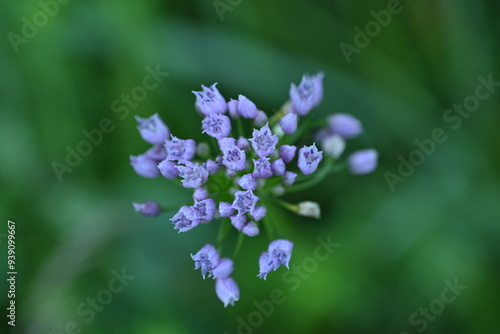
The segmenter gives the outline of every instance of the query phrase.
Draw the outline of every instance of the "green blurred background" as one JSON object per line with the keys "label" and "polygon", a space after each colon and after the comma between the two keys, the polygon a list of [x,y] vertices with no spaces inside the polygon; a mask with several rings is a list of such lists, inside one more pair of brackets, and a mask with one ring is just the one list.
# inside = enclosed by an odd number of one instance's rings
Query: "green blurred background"
{"label": "green blurred background", "polygon": [[[474,93],[480,76],[499,82],[500,8],[497,1],[438,0],[401,1],[402,11],[348,62],[338,45],[343,42],[354,45],[355,29],[375,20],[369,11],[386,9],[389,1],[284,1],[221,0],[229,9],[220,17],[211,0],[186,1],[93,1],[60,3],[57,13],[43,22],[40,3],[33,1],[2,2],[0,26],[4,37],[0,46],[0,176],[2,221],[0,227],[2,333],[256,333],[496,333],[500,308],[500,242],[499,107],[500,91],[493,92],[455,131],[443,119],[444,112]],[[178,137],[200,139],[200,119],[193,109],[194,97],[191,91],[216,82],[226,99],[243,93],[269,114],[287,99],[290,82],[299,83],[302,73],[324,71],[325,100],[315,112],[318,118],[336,112],[349,112],[362,120],[367,135],[349,142],[348,150],[372,146],[380,152],[380,165],[375,173],[363,177],[340,172],[310,191],[284,198],[290,201],[313,200],[322,203],[322,220],[302,219],[281,210],[273,212],[295,244],[292,264],[301,265],[314,254],[318,236],[342,245],[303,279],[297,289],[282,281],[283,267],[265,281],[257,279],[258,256],[268,243],[265,236],[245,241],[233,275],[241,289],[241,300],[227,310],[215,296],[213,280],[202,280],[189,255],[216,238],[216,226],[209,225],[178,235],[169,222],[171,213],[150,220],[132,212],[132,201],[157,200],[168,207],[190,202],[190,193],[165,179],[140,179],[128,164],[129,155],[143,153],[149,146],[140,139],[132,114],[145,117],[158,112]],[[406,159],[417,147],[414,140],[429,138],[434,128],[442,128],[448,136],[413,174],[391,191],[384,173],[397,173],[401,155]],[[85,138],[81,131],[96,129],[103,118],[112,120],[114,128],[60,183],[51,165],[54,161],[65,163],[67,145],[74,149]],[[17,327],[6,327],[6,246],[7,218],[17,222]],[[141,83],[149,66],[169,73],[162,83],[126,114],[113,112],[112,103]],[[78,314],[77,307],[98,295],[122,268],[135,278],[92,318]],[[437,307],[446,283],[456,280],[467,288],[434,317],[415,316],[413,325],[408,319],[421,308]],[[282,290],[285,301],[260,320],[254,301],[268,300],[274,288]],[[11,33],[21,36],[25,18],[32,22],[35,15],[41,25],[33,35],[13,47]],[[240,327],[241,319],[259,326]]]}

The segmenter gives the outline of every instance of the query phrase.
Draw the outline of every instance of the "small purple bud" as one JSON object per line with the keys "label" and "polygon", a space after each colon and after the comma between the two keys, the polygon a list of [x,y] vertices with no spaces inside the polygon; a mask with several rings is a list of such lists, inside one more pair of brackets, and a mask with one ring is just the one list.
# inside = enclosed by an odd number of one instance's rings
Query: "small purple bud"
{"label": "small purple bud", "polygon": [[216,279],[216,283],[215,287],[216,291],[216,294],[220,300],[224,303],[224,307],[227,307],[230,303],[233,307],[235,302],[239,300],[239,289],[234,279],[230,277],[225,277],[227,278],[222,278]]}
{"label": "small purple bud", "polygon": [[378,162],[378,154],[375,150],[371,149],[366,149],[364,150],[360,150],[355,152],[350,155],[347,161],[351,173],[360,175],[363,174],[367,174],[372,172],[376,169]]}
{"label": "small purple bud", "polygon": [[258,235],[260,231],[259,232],[259,228],[257,225],[254,221],[250,221],[245,225],[241,231],[244,234],[248,236],[253,237]]}
{"label": "small purple bud", "polygon": [[194,156],[196,152],[196,145],[195,141],[190,139],[186,140],[182,140],[172,135],[170,140],[165,141],[165,146],[167,153],[167,160],[178,161],[191,160]]}
{"label": "small purple bud", "polygon": [[188,231],[197,226],[202,222],[197,219],[193,219],[194,214],[192,208],[187,206],[183,206],[174,217],[170,219],[174,225],[174,229],[178,229],[179,233]]}
{"label": "small purple bud", "polygon": [[196,188],[193,194],[193,199],[198,201],[202,201],[210,197],[207,189],[204,187],[198,187],[200,188]]}
{"label": "small purple bud", "polygon": [[223,157],[222,164],[231,170],[236,171],[244,170],[246,167],[246,157],[245,152],[235,145],[235,138],[224,138],[219,141],[220,148],[224,155]]}
{"label": "small purple bud", "polygon": [[199,219],[205,222],[207,222],[211,221],[214,217],[216,209],[215,201],[213,199],[209,198],[204,200],[200,201],[195,200],[195,204],[191,207],[193,211],[193,215],[194,219]]}
{"label": "small purple bud", "polygon": [[185,166],[181,165],[175,166],[179,171],[179,177],[183,178],[182,183],[184,187],[189,188],[197,188],[201,186],[207,182],[209,174],[207,169],[197,163],[195,164],[189,161],[185,161]]}
{"label": "small purple bud", "polygon": [[170,133],[168,128],[160,118],[157,113],[148,118],[142,118],[138,116],[134,116],[138,124],[138,129],[142,138],[147,142],[153,144],[163,144],[168,138]]}
{"label": "small purple bud", "polygon": [[283,239],[277,239],[269,244],[268,251],[270,259],[273,263],[274,271],[281,265],[285,266],[289,269],[288,265],[292,254],[293,247],[293,243],[287,240]]}
{"label": "small purple bud", "polygon": [[284,161],[282,162],[288,163],[292,161],[295,156],[297,148],[296,146],[287,145],[283,145],[279,148],[279,152],[281,159]]}
{"label": "small purple bud", "polygon": [[220,165],[216,162],[212,160],[208,159],[210,160],[207,160],[205,168],[209,171],[210,174],[214,174],[218,172],[220,169]]}
{"label": "small purple bud", "polygon": [[145,201],[147,202],[139,203],[133,203],[133,206],[136,212],[140,212],[142,214],[146,216],[156,216],[160,214],[162,210],[159,204],[155,202],[149,201]]}
{"label": "small purple bud", "polygon": [[268,178],[274,175],[273,174],[271,163],[269,162],[269,158],[264,157],[257,160],[253,160],[254,164],[254,171],[251,175],[255,178]]}
{"label": "small purple bud", "polygon": [[254,211],[253,216],[255,220],[255,221],[259,221],[265,217],[267,213],[267,208],[263,206],[257,206]]}
{"label": "small purple bud", "polygon": [[259,197],[254,195],[252,190],[245,191],[237,191],[235,194],[235,199],[231,206],[238,211],[238,215],[241,215],[245,213],[249,212],[253,215],[254,210]]}
{"label": "small purple bud", "polygon": [[234,213],[235,209],[233,207],[231,203],[225,202],[220,202],[219,205],[219,212],[220,216],[226,218],[226,217],[230,217]]}
{"label": "small purple bud", "polygon": [[195,261],[195,270],[201,268],[203,278],[205,279],[205,276],[208,272],[208,277],[213,276],[213,271],[215,267],[219,264],[219,255],[217,251],[214,246],[210,244],[207,244],[194,255],[191,254],[192,259]]}
{"label": "small purple bud", "polygon": [[270,129],[268,124],[267,124],[259,130],[253,129],[253,138],[249,140],[252,142],[252,146],[255,151],[259,157],[267,157],[273,153],[279,140],[278,135],[273,135]]}
{"label": "small purple bud", "polygon": [[284,185],[289,186],[293,185],[295,182],[297,175],[297,174],[293,172],[287,171],[283,176],[282,178]]}
{"label": "small purple bud", "polygon": [[236,100],[230,99],[230,100],[227,105],[228,105],[228,108],[230,116],[234,119],[235,119],[239,118],[238,109],[238,104],[239,104],[238,100]]}
{"label": "small purple bud", "polygon": [[227,109],[227,104],[224,98],[220,93],[216,87],[217,83],[216,83],[209,87],[202,86],[203,91],[193,91],[196,97],[196,105],[200,112],[205,115],[216,114],[224,113]]}
{"label": "small purple bud", "polygon": [[163,145],[154,145],[154,146],[146,151],[144,155],[149,158],[158,162],[159,162],[165,159],[167,155],[166,150]]}
{"label": "small purple bud", "polygon": [[360,121],[354,117],[348,114],[338,113],[340,114],[335,114],[329,117],[328,121],[329,125],[329,128],[331,132],[339,135],[344,138],[352,138],[357,136],[363,132],[363,129]]}
{"label": "small purple bud", "polygon": [[263,279],[266,280],[267,274],[269,274],[273,269],[274,268],[273,263],[270,259],[269,253],[267,251],[263,252],[259,258],[259,273],[258,277]]}
{"label": "small purple bud", "polygon": [[297,114],[292,113],[288,113],[283,117],[281,118],[280,122],[279,122],[282,129],[285,134],[292,134],[297,130],[298,122],[298,118]]}
{"label": "small purple bud", "polygon": [[212,137],[213,137],[219,140],[228,136],[231,131],[231,123],[229,117],[219,114],[211,114],[206,116],[202,123],[203,133],[205,133]]}
{"label": "small purple bud", "polygon": [[256,181],[252,175],[253,174],[246,174],[242,176],[238,182],[238,183],[242,189],[247,190],[255,190],[257,186],[257,185]]}
{"label": "small purple bud", "polygon": [[256,106],[253,102],[243,95],[240,94],[238,98],[238,105],[237,107],[238,113],[241,117],[249,119],[252,119],[256,117],[258,113],[258,110]]}
{"label": "small purple bud", "polygon": [[304,75],[300,84],[297,88],[292,82],[289,94],[293,111],[302,116],[309,114],[310,110],[319,105],[323,97],[323,82],[322,84],[324,73],[318,73],[317,75],[313,76]]}
{"label": "small purple bud", "polygon": [[261,127],[268,123],[268,118],[265,112],[259,110],[257,113],[256,118],[255,116],[253,124],[258,127]]}
{"label": "small purple bud", "polygon": [[147,178],[155,178],[160,175],[160,171],[158,170],[157,163],[155,160],[148,158],[145,154],[137,156],[130,156],[130,161],[131,165],[136,173],[140,176]]}
{"label": "small purple bud", "polygon": [[314,172],[317,168],[319,164],[323,157],[323,153],[317,149],[316,145],[314,144],[308,147],[305,146],[299,150],[299,154],[298,165],[299,168],[303,174],[308,175]]}
{"label": "small purple bud", "polygon": [[179,165],[177,163],[165,159],[165,160],[161,161],[157,166],[160,172],[165,178],[170,179],[174,179],[178,177],[179,175],[179,171],[176,167]]}
{"label": "small purple bud", "polygon": [[231,216],[230,219],[232,224],[238,231],[242,231],[247,221],[247,219],[245,215],[238,215],[236,216]]}
{"label": "small purple bud", "polygon": [[249,141],[245,138],[244,137],[240,137],[237,141],[236,144],[239,148],[246,151],[250,149],[250,145]]}
{"label": "small purple bud", "polygon": [[225,278],[230,276],[233,271],[233,262],[234,261],[229,258],[222,258],[219,263],[213,270],[213,275],[214,279],[219,278]]}
{"label": "small purple bud", "polygon": [[281,157],[280,159],[273,161],[271,165],[274,175],[280,176],[284,175],[286,167],[286,166]]}

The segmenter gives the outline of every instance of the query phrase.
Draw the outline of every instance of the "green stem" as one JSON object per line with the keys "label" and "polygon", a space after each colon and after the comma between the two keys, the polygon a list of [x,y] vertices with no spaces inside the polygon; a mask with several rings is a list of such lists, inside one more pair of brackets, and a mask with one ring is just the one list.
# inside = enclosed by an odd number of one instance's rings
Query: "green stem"
{"label": "green stem", "polygon": [[245,238],[245,234],[241,233],[239,233],[237,241],[235,250],[233,254],[232,258],[235,259],[237,255],[238,255],[243,244],[243,242]]}
{"label": "green stem", "polygon": [[218,250],[220,254],[222,249],[222,244],[226,238],[230,230],[231,226],[232,225],[224,222],[225,221],[219,220],[219,228],[217,236],[217,250]]}
{"label": "green stem", "polygon": [[314,178],[299,184],[293,185],[285,189],[288,194],[289,193],[300,191],[307,189],[316,185],[320,183],[330,174],[341,170],[345,168],[345,164],[339,164],[337,165],[331,165],[326,167],[317,173]]}

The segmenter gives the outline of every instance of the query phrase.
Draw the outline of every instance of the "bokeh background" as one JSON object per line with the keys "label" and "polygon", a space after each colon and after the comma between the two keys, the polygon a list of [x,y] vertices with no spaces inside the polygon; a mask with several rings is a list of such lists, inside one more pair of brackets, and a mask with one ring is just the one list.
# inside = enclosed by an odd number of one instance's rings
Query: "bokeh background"
{"label": "bokeh background", "polygon": [[[437,0],[401,1],[402,11],[347,62],[339,46],[343,42],[354,45],[355,27],[362,29],[374,19],[370,11],[386,9],[389,1],[221,0],[228,8],[220,17],[211,0],[186,1],[92,0],[61,3],[56,13],[15,47],[10,32],[22,36],[22,28],[43,8],[37,1],[12,1],[1,4],[0,88],[0,236],[2,333],[139,333],[143,334],[180,333],[495,333],[500,309],[500,267],[499,86],[456,130],[443,120],[444,112],[475,93],[479,75],[500,82],[499,56],[500,8],[496,0]],[[226,99],[243,93],[270,114],[287,99],[290,82],[299,83],[303,73],[325,72],[325,98],[314,116],[320,118],[336,112],[349,112],[364,122],[365,136],[348,142],[348,152],[361,147],[375,147],[380,153],[380,168],[368,176],[354,176],[345,171],[334,175],[314,189],[286,197],[287,201],[313,200],[322,204],[322,220],[300,218],[282,210],[272,210],[295,245],[292,264],[300,265],[314,254],[318,236],[342,245],[303,280],[296,289],[282,280],[283,267],[265,281],[257,279],[258,256],[269,240],[263,235],[245,242],[236,262],[235,278],[241,289],[241,301],[225,309],[215,295],[212,279],[202,280],[189,255],[216,238],[216,226],[209,225],[178,235],[169,222],[172,212],[150,220],[132,212],[131,201],[157,200],[168,207],[190,202],[190,193],[165,179],[141,179],[129,167],[128,155],[143,153],[149,146],[140,139],[133,115],[147,116],[158,112],[175,134],[182,138],[202,139],[199,116],[194,112],[192,91],[216,82]],[[417,147],[414,140],[429,138],[434,129],[442,127],[448,138],[392,192],[386,180],[386,172],[397,173],[401,155],[405,160]],[[7,218],[17,222],[17,327],[6,327],[6,246]],[[53,161],[65,164],[68,146],[74,149],[85,138],[82,131],[96,129],[103,118],[109,118],[115,128],[60,181],[52,168]],[[114,112],[112,103],[141,83],[150,66],[170,74],[127,114]],[[107,288],[115,270],[135,277],[90,319],[90,312],[83,316],[76,309]],[[420,308],[436,307],[448,280],[468,287],[434,317],[416,316],[412,325],[408,318]],[[281,289],[285,300],[260,321],[253,301],[269,300],[272,290]],[[243,329],[239,319],[259,325]]]}

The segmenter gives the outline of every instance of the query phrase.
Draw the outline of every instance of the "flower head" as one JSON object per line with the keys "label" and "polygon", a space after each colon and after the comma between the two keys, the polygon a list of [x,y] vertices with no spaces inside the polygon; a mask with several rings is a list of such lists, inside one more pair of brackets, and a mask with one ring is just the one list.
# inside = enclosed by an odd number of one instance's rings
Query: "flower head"
{"label": "flower head", "polygon": [[201,220],[206,222],[211,221],[214,217],[216,209],[216,205],[214,200],[210,198],[201,201],[195,200],[195,205],[191,206],[193,214],[194,219],[201,219]]}
{"label": "flower head", "polygon": [[317,168],[323,157],[323,153],[317,149],[316,145],[314,144],[308,147],[305,146],[299,150],[299,154],[298,165],[299,168],[303,174],[308,175],[314,172]]}
{"label": "flower head", "polygon": [[216,283],[215,287],[216,291],[216,294],[220,300],[224,303],[224,307],[227,307],[229,304],[234,306],[234,302],[239,300],[239,290],[238,286],[234,280],[234,279],[230,277],[220,278],[216,279]]}
{"label": "flower head", "polygon": [[206,183],[208,179],[209,173],[207,169],[197,163],[195,164],[189,161],[184,162],[185,166],[181,165],[176,166],[179,172],[179,177],[183,178],[182,183],[184,187],[189,188],[197,188]]}
{"label": "flower head", "polygon": [[168,128],[160,118],[157,113],[148,118],[142,118],[138,116],[134,116],[138,124],[137,128],[139,131],[142,138],[147,142],[153,144],[162,144],[166,140],[167,140],[170,133]]}
{"label": "flower head", "polygon": [[170,219],[174,225],[174,229],[178,229],[180,234],[180,232],[185,232],[199,225],[202,222],[198,219],[194,219],[194,214],[192,208],[187,206],[183,206],[174,217]]}
{"label": "flower head", "polygon": [[196,152],[196,145],[195,141],[190,139],[186,140],[183,140],[171,135],[171,140],[167,140],[164,145],[166,149],[167,153],[167,160],[173,161],[177,161],[181,162],[185,160],[191,160],[194,156]]}
{"label": "flower head", "polygon": [[216,87],[217,83],[216,83],[209,87],[202,86],[202,91],[193,91],[196,97],[196,105],[199,111],[205,115],[225,113],[227,109],[227,104],[224,98],[220,93]]}
{"label": "flower head", "polygon": [[235,193],[235,197],[234,201],[232,205],[233,208],[238,211],[238,216],[248,212],[253,215],[253,212],[255,208],[256,204],[259,199],[257,196],[256,197],[251,189],[246,191],[238,191]]}
{"label": "flower head", "polygon": [[203,247],[194,255],[191,254],[192,259],[195,261],[195,270],[202,268],[201,269],[203,278],[205,278],[205,275],[208,274],[208,277],[212,277],[214,268],[219,264],[219,254],[213,245],[207,244]]}
{"label": "flower head", "polygon": [[267,124],[259,130],[253,129],[253,138],[249,140],[252,142],[252,146],[255,151],[259,157],[267,157],[273,153],[279,140],[278,135],[273,135],[270,129],[268,124]]}
{"label": "flower head", "polygon": [[289,94],[290,94],[290,99],[292,103],[292,110],[298,114],[303,116],[309,113],[311,109],[312,109],[319,105],[323,97],[323,83],[322,83],[324,75],[323,73],[319,73],[313,76],[304,75],[300,84],[297,88],[292,82]]}
{"label": "flower head", "polygon": [[254,171],[252,175],[255,178],[269,178],[269,177],[273,176],[273,172],[271,164],[269,160],[271,159],[264,157],[256,160],[253,160],[254,164]]}
{"label": "flower head", "polygon": [[236,171],[244,170],[246,167],[246,155],[244,151],[237,146],[234,138],[228,138],[224,138],[219,141],[220,148],[223,154],[222,164],[231,170]]}
{"label": "flower head", "polygon": [[217,139],[221,139],[227,137],[231,131],[231,125],[230,120],[227,116],[219,114],[211,114],[206,116],[204,120],[202,121],[203,133],[207,133],[208,135]]}
{"label": "flower head", "polygon": [[370,173],[376,169],[378,162],[378,154],[376,150],[370,149],[366,149],[364,150],[360,150],[355,152],[350,155],[347,162],[350,170],[353,174],[366,174]]}

